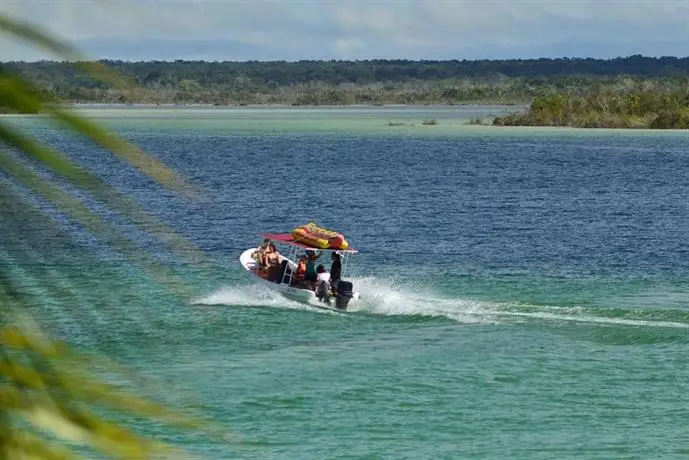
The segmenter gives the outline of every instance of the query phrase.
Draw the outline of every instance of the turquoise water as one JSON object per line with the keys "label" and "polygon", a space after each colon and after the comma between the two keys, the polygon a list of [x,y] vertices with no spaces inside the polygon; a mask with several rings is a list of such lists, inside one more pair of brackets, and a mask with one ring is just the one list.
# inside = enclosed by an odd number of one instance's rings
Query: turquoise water
{"label": "turquoise water", "polygon": [[[33,118],[11,117],[12,122],[70,153],[73,158],[140,203],[206,252],[220,268],[206,269],[181,264],[195,288],[189,303],[174,298],[126,261],[126,255],[103,246],[68,219],[37,202],[55,221],[38,227],[39,217],[26,207],[4,206],[2,261],[22,292],[31,295],[31,310],[46,329],[86,350],[100,352],[136,369],[140,377],[165,382],[164,398],[182,408],[199,408],[229,432],[224,441],[144,427],[205,458],[318,459],[479,458],[483,459],[586,458],[686,458],[689,450],[687,433],[689,313],[688,217],[689,161],[687,132],[496,128],[465,126],[467,119],[506,110],[498,107],[385,107],[381,108],[81,109],[169,164],[205,190],[206,202],[180,200],[94,147],[60,133]],[[324,312],[282,299],[248,279],[236,263],[241,251],[257,242],[261,231],[286,231],[310,219],[344,232],[361,253],[351,260],[349,274],[364,298],[350,313]],[[170,255],[110,213],[106,217],[166,261]],[[421,125],[426,118],[438,120],[437,126]]]}

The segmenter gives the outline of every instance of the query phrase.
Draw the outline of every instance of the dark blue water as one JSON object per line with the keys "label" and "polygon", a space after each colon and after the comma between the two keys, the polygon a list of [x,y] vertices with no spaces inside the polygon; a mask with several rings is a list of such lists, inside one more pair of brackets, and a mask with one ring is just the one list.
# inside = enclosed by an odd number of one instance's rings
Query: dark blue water
{"label": "dark blue water", "polygon": [[88,145],[54,142],[59,146],[67,145],[74,158],[125,193],[131,195],[209,253],[221,259],[232,258],[236,252],[255,242],[260,231],[287,231],[303,222],[314,220],[327,227],[342,229],[363,252],[361,269],[375,260],[383,262],[373,270],[391,272],[412,270],[480,277],[541,277],[675,280],[685,278],[688,266],[686,228],[689,159],[684,138],[655,136],[626,137],[570,135],[540,139],[536,132],[493,139],[489,136],[428,139],[362,138],[292,135],[277,137],[179,134],[175,135],[133,134],[128,137],[206,190],[208,201],[201,203],[177,200],[145,177]]}

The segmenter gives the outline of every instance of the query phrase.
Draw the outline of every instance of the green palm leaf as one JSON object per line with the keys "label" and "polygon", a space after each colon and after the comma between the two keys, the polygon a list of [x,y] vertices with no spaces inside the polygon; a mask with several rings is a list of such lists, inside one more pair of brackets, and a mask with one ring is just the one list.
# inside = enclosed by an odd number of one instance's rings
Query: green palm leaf
{"label": "green palm leaf", "polygon": [[[101,201],[109,204],[120,213],[147,230],[157,236],[181,257],[198,265],[207,264],[204,254],[194,245],[173,232],[159,220],[149,215],[133,200],[124,196],[117,190],[101,181],[99,178],[75,165],[71,160],[54,149],[40,144],[35,140],[12,129],[4,123],[0,122],[0,139],[21,151],[29,157],[41,162],[52,171],[62,176],[73,184],[82,188]],[[17,178],[34,184],[29,187],[36,189],[44,181],[36,174],[25,168],[20,169],[7,153],[0,152],[0,156],[6,164],[0,165],[7,172]],[[67,194],[61,193],[60,205],[67,205],[71,207],[80,206],[78,202]],[[89,217],[88,222],[81,222],[93,229],[94,221],[94,215],[85,211],[74,217],[79,218]],[[51,187],[47,184],[42,184],[40,192],[50,192],[50,196],[54,197],[58,192],[56,187]],[[113,242],[125,243],[125,239],[119,238]],[[112,232],[102,232],[101,237],[108,236]]]}
{"label": "green palm leaf", "polygon": [[[109,420],[104,414],[113,411],[160,420],[169,425],[184,428],[209,428],[198,419],[176,413],[168,408],[100,380],[85,370],[99,366],[104,360],[91,361],[63,344],[59,345],[43,336],[34,325],[26,328],[27,299],[16,286],[8,271],[0,270],[0,414],[0,458],[78,459],[77,451],[67,445],[81,445],[117,458],[153,458],[157,455],[171,458],[175,453],[170,447],[150,440]],[[206,257],[197,247],[172,231],[157,218],[145,212],[141,206],[74,162],[66,155],[13,128],[10,124],[0,120],[0,141],[13,149],[14,153],[0,149],[0,170],[5,176],[0,181],[14,184],[47,201],[51,206],[124,254],[156,281],[178,295],[189,296],[191,286],[170,267],[162,263],[111,224],[107,223],[79,199],[37,173],[31,165],[37,164],[89,194],[109,209],[113,209],[144,230],[156,236],[179,256],[195,265],[206,263]],[[163,186],[187,197],[198,197],[202,194],[178,174],[156,159],[95,123],[59,105],[53,97],[23,79],[0,68],[0,105],[17,112],[41,114],[110,151]],[[71,61],[76,61],[94,77],[115,86],[131,88],[132,82],[113,73],[101,64],[89,62],[69,45],[25,23],[0,15],[0,33],[4,32]],[[3,215],[17,216],[16,210],[25,209],[23,223],[32,222],[34,229],[53,228],[50,217],[7,187],[0,194]],[[0,262],[22,260],[8,254],[7,250],[22,251],[21,246],[0,248]],[[24,269],[40,280],[41,272],[27,265]],[[63,444],[55,445],[47,440],[61,439]],[[10,227],[9,237],[19,231]]]}
{"label": "green palm leaf", "polygon": [[99,80],[113,85],[117,87],[135,87],[134,83],[130,80],[109,70],[101,63],[88,60],[85,56],[78,52],[71,46],[67,43],[43,32],[38,27],[30,25],[28,22],[13,19],[5,15],[0,14],[0,32],[10,35],[17,39],[21,40],[47,51],[68,61],[73,61],[90,75]]}
{"label": "green palm leaf", "polygon": [[[39,95],[39,90],[15,76],[0,73],[0,100],[16,111],[32,113],[47,113],[73,130],[114,153],[122,159],[130,163],[162,185],[181,192],[188,196],[199,197],[200,193],[196,188],[192,187],[181,177],[162,163],[139,149],[94,123],[54,104],[46,104]],[[173,232],[159,220],[149,215],[132,200],[123,196],[112,187],[105,184],[94,175],[83,170],[67,157],[52,149],[39,145],[33,140],[16,132],[4,124],[0,124],[0,140],[14,147],[48,167],[74,184],[84,189],[157,236],[179,255],[196,264],[208,265],[206,258],[199,249]]]}
{"label": "green palm leaf", "polygon": [[12,19],[4,15],[0,15],[0,31],[24,40],[31,44],[42,48],[55,54],[66,58],[70,60],[79,60],[82,56],[74,50],[71,46],[44,33],[37,28],[31,26],[27,23]]}
{"label": "green palm leaf", "polygon": [[[6,152],[0,152],[0,169],[15,179],[22,185],[48,200],[57,208],[67,213],[93,234],[115,245],[121,252],[133,262],[145,269],[156,281],[165,285],[171,290],[181,296],[188,296],[191,291],[183,279],[177,276],[166,266],[157,262],[139,246],[136,245],[113,226],[107,224],[76,198],[54,185],[43,179],[35,172],[11,158]],[[26,144],[21,147],[27,149],[39,148],[33,143]],[[3,132],[0,128],[0,136]]]}

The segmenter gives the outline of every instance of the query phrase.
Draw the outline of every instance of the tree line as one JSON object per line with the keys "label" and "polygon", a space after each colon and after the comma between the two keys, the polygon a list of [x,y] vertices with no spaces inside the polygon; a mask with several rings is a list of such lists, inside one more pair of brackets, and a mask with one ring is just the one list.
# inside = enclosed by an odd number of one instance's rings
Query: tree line
{"label": "tree line", "polygon": [[689,83],[689,58],[632,56],[607,60],[586,59],[475,60],[421,61],[397,60],[265,62],[261,61],[235,62],[175,61],[130,62],[105,60],[99,62],[122,77],[124,83],[118,86],[100,81],[76,63],[51,61],[29,62],[9,62],[0,64],[0,70],[21,76],[49,95],[68,102],[188,104],[244,105],[250,104],[325,105],[369,104],[447,104],[482,103],[524,104],[543,94],[554,92],[582,95],[594,88],[652,89],[656,91],[671,92]]}
{"label": "tree line", "polygon": [[[259,104],[309,105],[462,104],[517,104],[530,106],[527,110],[494,119],[495,125],[522,125],[543,126],[689,128],[689,58],[631,56],[608,60],[584,59],[552,59],[481,61],[416,61],[392,60],[346,61],[251,62],[158,61],[145,62],[99,61],[108,71],[121,77],[119,82],[100,80],[80,63],[49,61],[4,63],[0,65],[0,74],[17,75],[33,84],[32,89],[45,99],[81,103],[125,103],[242,105]],[[0,113],[8,105],[0,97]]]}

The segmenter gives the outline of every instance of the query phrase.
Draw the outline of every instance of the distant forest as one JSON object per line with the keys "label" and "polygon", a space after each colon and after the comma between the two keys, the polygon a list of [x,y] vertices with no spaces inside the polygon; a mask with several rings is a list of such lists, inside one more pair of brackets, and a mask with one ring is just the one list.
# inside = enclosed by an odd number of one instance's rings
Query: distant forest
{"label": "distant forest", "polygon": [[422,61],[400,60],[263,62],[150,61],[146,62],[99,61],[123,77],[124,84],[116,85],[96,80],[76,63],[46,61],[36,62],[9,62],[0,64],[0,71],[19,74],[35,84],[40,91],[68,102],[97,103],[131,103],[243,105],[254,104],[323,105],[374,104],[455,104],[478,103],[527,104],[546,94],[559,93],[583,97],[595,91],[622,92],[646,91],[686,95],[689,84],[689,58],[664,57],[655,58],[636,55],[608,60],[575,58],[512,60],[474,60]]}

